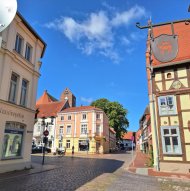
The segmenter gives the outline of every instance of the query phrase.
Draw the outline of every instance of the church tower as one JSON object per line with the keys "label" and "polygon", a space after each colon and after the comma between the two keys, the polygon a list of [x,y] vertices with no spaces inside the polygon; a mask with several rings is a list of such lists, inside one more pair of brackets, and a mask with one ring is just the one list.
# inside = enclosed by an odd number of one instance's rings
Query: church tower
{"label": "church tower", "polygon": [[76,98],[69,89],[70,88],[66,88],[62,93],[60,99],[60,101],[63,101],[68,100],[68,102],[71,108],[72,107],[76,107]]}

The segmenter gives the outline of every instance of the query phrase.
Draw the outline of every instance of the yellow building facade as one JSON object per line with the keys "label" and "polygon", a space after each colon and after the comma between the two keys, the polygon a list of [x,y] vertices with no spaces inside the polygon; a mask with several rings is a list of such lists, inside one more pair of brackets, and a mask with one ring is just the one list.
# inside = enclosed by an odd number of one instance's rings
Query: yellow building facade
{"label": "yellow building facade", "polygon": [[56,147],[61,149],[62,147],[66,148],[66,153],[72,153],[72,149],[74,145],[74,152],[81,153],[88,153],[92,154],[99,153],[108,153],[109,149],[110,139],[113,142],[113,137],[110,137],[108,119],[105,113],[101,109],[90,106],[82,106],[80,107],[74,107],[65,109],[57,114],[56,123],[57,124],[56,129]]}

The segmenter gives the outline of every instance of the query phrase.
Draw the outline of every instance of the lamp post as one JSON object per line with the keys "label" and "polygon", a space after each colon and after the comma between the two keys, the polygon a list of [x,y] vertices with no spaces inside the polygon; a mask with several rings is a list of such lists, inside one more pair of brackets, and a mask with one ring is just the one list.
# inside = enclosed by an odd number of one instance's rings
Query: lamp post
{"label": "lamp post", "polygon": [[43,148],[42,152],[43,154],[42,161],[42,165],[44,165],[45,156],[45,152],[48,140],[48,137],[47,137],[49,134],[49,130],[48,132],[47,128],[50,124],[53,125],[53,121],[55,117],[53,116],[49,117],[51,118],[51,122],[45,122],[45,119],[47,118],[43,117],[42,118],[42,126],[44,127],[43,130],[44,130],[43,133]]}
{"label": "lamp post", "polygon": [[89,147],[88,149],[89,142],[88,137],[88,132],[86,128],[85,130],[86,138],[87,150],[87,154],[88,156],[88,151]]}
{"label": "lamp post", "polygon": [[[157,125],[156,120],[155,103],[155,99],[153,89],[153,78],[154,74],[152,64],[152,49],[151,44],[149,41],[148,47],[149,61],[147,69],[149,69],[149,74],[150,80],[149,78],[150,88],[150,102],[152,106],[152,113],[153,125],[153,129],[155,140],[155,152],[156,150],[155,157],[155,161],[154,165],[157,171],[161,170],[160,169],[159,158],[159,149],[158,140]],[[166,24],[168,24],[167,23],[156,25],[152,25],[151,20],[148,25],[149,26],[140,26],[140,23],[136,23],[136,27],[140,29],[147,29],[151,30],[150,33],[149,40],[150,42],[153,37],[152,30],[152,27],[156,26],[160,26]]]}

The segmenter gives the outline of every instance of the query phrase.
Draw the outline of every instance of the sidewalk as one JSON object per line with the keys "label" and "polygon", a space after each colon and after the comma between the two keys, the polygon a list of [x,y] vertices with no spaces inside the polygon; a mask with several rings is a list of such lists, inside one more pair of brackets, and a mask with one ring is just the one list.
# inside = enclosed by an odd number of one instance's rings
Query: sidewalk
{"label": "sidewalk", "polygon": [[155,171],[153,168],[147,166],[147,165],[149,161],[149,157],[148,155],[143,153],[140,151],[136,151],[136,155],[132,163],[130,165],[129,164],[128,171],[133,173],[145,175],[158,177],[167,178],[177,179],[190,180],[190,174],[175,173]]}

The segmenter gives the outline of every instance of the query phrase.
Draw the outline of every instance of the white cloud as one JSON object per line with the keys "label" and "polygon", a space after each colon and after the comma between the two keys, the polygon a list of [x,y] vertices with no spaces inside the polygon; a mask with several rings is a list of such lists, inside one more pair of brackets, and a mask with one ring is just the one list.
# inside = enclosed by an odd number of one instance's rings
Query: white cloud
{"label": "white cloud", "polygon": [[93,100],[93,98],[89,98],[81,97],[81,101],[84,102],[88,103],[89,105]]}
{"label": "white cloud", "polygon": [[131,43],[131,42],[127,37],[123,36],[121,38],[121,43],[126,46],[130,45]]}
{"label": "white cloud", "polygon": [[133,7],[127,11],[122,12],[120,13],[116,13],[116,15],[112,20],[112,25],[115,26],[128,25],[132,20],[141,18],[142,17],[146,15],[146,12],[144,8],[136,5],[136,6]]}
{"label": "white cloud", "polygon": [[[62,17],[52,22],[45,24],[46,27],[50,29],[52,28],[61,32],[69,39],[69,41],[75,44],[77,48],[81,50],[84,54],[89,55],[96,53],[108,58],[115,63],[120,63],[121,57],[117,48],[118,43],[120,43],[117,38],[115,29],[119,27],[128,25],[131,21],[131,20],[143,17],[145,14],[145,9],[139,6],[135,6],[127,11],[121,12],[117,12],[114,16],[112,12],[109,16],[108,13],[104,11],[100,11],[95,13],[91,13],[85,20],[78,21],[71,17]],[[122,42],[126,45],[130,43],[129,39],[125,37]],[[108,7],[107,3],[103,5]],[[111,6],[110,9],[114,9]]]}

